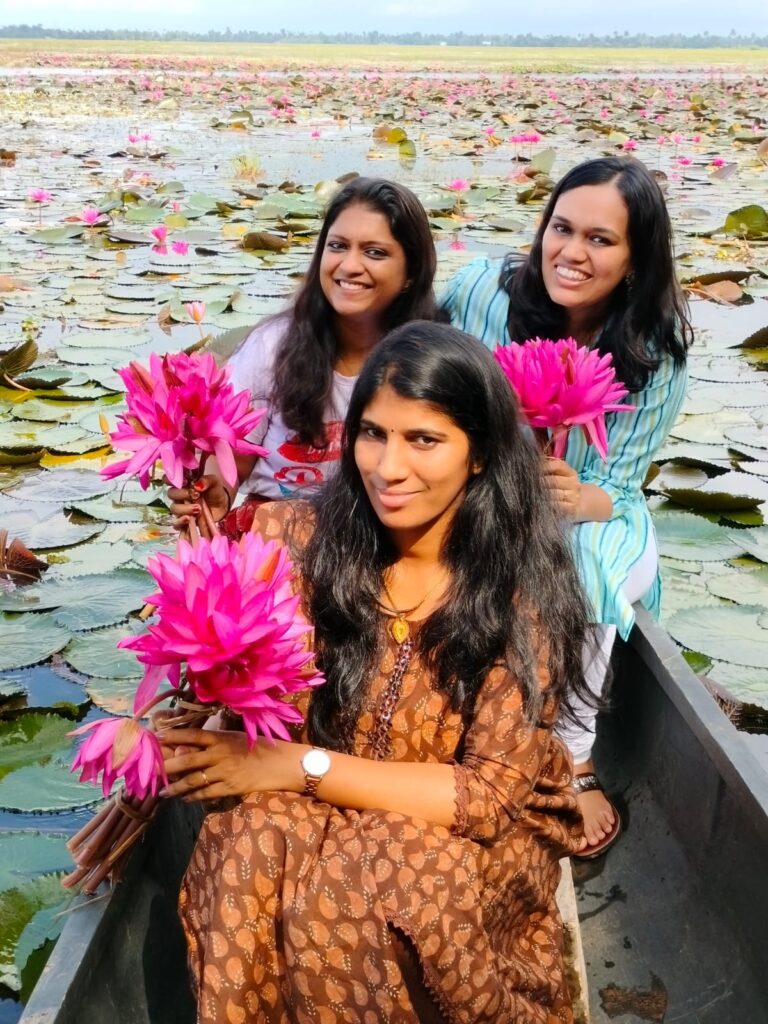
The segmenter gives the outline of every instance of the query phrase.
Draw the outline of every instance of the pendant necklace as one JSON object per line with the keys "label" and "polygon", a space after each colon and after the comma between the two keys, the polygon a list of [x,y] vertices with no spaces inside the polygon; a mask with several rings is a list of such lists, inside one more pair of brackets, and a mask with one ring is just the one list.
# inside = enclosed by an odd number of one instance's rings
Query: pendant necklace
{"label": "pendant necklace", "polygon": [[425,594],[416,605],[406,609],[397,609],[395,606],[386,583],[382,582],[385,595],[389,603],[388,611],[395,612],[388,626],[388,630],[392,638],[398,646],[402,645],[408,638],[410,634],[410,625],[406,618],[419,609],[426,601],[428,597],[432,594],[442,581],[438,580]]}

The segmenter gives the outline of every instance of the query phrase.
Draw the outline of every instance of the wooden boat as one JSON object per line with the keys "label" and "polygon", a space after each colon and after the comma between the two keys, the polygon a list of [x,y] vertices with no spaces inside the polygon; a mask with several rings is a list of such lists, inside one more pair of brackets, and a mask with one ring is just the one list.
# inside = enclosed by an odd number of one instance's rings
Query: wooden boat
{"label": "wooden boat", "polygon": [[[626,827],[620,842],[602,859],[575,865],[576,898],[586,962],[591,1024],[601,1024],[626,1013],[627,1019],[688,1024],[757,1024],[768,1017],[768,776],[747,744],[686,664],[672,640],[640,609],[632,640],[617,652],[612,714],[603,717],[596,756],[602,780],[622,811]],[[134,853],[127,877],[107,899],[95,900],[73,912],[21,1019],[23,1024],[185,1024],[195,1019],[186,973],[183,943],[175,912],[176,893],[199,823],[199,812],[176,803],[165,808],[145,842]]]}

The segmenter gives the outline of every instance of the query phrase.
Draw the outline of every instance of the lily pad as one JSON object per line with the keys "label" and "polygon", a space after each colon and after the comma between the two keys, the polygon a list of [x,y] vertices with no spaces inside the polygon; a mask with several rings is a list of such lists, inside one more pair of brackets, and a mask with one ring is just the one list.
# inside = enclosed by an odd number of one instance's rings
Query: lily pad
{"label": "lily pad", "polygon": [[90,543],[68,548],[64,551],[48,552],[47,557],[50,567],[47,574],[51,577],[65,578],[80,577],[96,572],[107,572],[131,561],[133,548],[129,542],[125,541],[114,543],[95,541]]}
{"label": "lily pad", "polygon": [[742,551],[750,555],[761,562],[768,563],[768,526],[753,529],[734,531],[729,534],[732,540],[740,545]]}
{"label": "lily pad", "polygon": [[663,488],[665,494],[677,503],[698,509],[724,509],[732,511],[756,508],[760,504],[768,500],[768,485],[757,479],[739,472],[731,472],[707,480],[702,486],[690,488],[668,487]]}
{"label": "lily pad", "polygon": [[679,643],[688,648],[702,653],[714,660],[730,662],[755,668],[768,669],[768,630],[761,627],[758,622],[765,611],[761,606],[744,605],[740,606],[729,605],[718,607],[691,607],[677,612],[667,620],[666,626],[671,636]]}
{"label": "lily pad", "polygon": [[736,700],[757,705],[763,708],[768,708],[768,670],[735,664],[728,662],[714,661],[707,672],[708,677],[721,686]]}
{"label": "lily pad", "polygon": [[86,524],[76,524],[60,511],[51,511],[43,507],[22,503],[23,511],[4,513],[3,526],[11,536],[17,537],[33,551],[39,551],[79,544],[104,530],[104,523],[92,519]]}
{"label": "lily pad", "polygon": [[141,666],[133,652],[117,648],[117,642],[125,637],[134,635],[133,631],[124,626],[117,626],[77,636],[70,640],[63,653],[64,659],[78,671],[86,675],[113,679],[126,678],[135,678]]}
{"label": "lily pad", "polygon": [[701,517],[691,513],[679,512],[656,512],[653,517],[661,554],[676,558],[706,562],[713,562],[736,556],[746,550],[736,539],[735,535]]}
{"label": "lily pad", "polygon": [[69,630],[57,624],[50,615],[30,613],[18,616],[0,615],[0,631],[2,635],[0,646],[0,671],[19,668],[41,662],[65,647],[71,636]]}
{"label": "lily pad", "polygon": [[737,604],[754,605],[768,609],[768,566],[763,566],[750,571],[738,570],[734,569],[710,578],[706,582],[707,588],[711,594],[732,601]]}
{"label": "lily pad", "polygon": [[117,483],[102,478],[99,473],[79,470],[60,470],[56,472],[43,471],[25,480],[24,483],[6,493],[20,501],[51,502],[61,504],[68,502],[87,499],[114,491]]}
{"label": "lily pad", "polygon": [[52,617],[56,624],[74,630],[88,630],[115,624],[125,619],[130,612],[140,609],[145,603],[144,598],[153,588],[153,582],[147,573],[140,570],[122,569],[110,573],[80,577],[76,579],[47,578],[37,584],[0,595],[0,611],[12,611],[16,612],[58,609]]}

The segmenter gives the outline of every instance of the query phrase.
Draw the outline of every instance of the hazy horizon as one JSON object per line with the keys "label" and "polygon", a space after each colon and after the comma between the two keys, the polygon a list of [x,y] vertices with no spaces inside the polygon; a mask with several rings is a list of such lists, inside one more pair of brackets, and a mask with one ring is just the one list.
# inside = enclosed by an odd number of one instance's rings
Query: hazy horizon
{"label": "hazy horizon", "polygon": [[734,0],[726,5],[702,5],[700,0],[627,0],[620,6],[607,7],[604,0],[583,0],[578,6],[566,0],[550,0],[544,13],[498,0],[412,0],[408,2],[386,2],[370,11],[321,5],[315,0],[284,0],[274,5],[245,0],[151,0],[132,0],[130,5],[105,6],[102,0],[27,0],[22,6],[15,0],[0,0],[0,24],[39,24],[52,29],[188,31],[195,32],[231,29],[269,32],[285,30],[330,33],[378,31],[384,33],[424,32],[449,34],[453,32],[549,35],[555,33],[569,35],[587,34],[604,35],[625,32],[658,35],[677,33],[694,35],[707,31],[712,34],[768,34],[768,4],[763,0]]}

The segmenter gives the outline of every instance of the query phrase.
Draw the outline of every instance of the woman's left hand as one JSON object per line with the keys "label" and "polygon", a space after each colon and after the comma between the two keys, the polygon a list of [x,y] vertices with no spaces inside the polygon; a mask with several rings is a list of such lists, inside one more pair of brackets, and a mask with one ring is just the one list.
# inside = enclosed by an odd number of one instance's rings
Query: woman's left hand
{"label": "woman's left hand", "polygon": [[300,758],[307,748],[299,744],[277,741],[273,744],[261,738],[250,748],[243,732],[177,728],[162,735],[166,770],[171,781],[164,791],[164,796],[178,796],[188,801],[209,800],[232,796],[242,797],[251,793],[272,790],[302,792],[305,782]]}
{"label": "woman's left hand", "polygon": [[576,471],[563,460],[549,457],[545,460],[543,468],[545,484],[549,490],[551,498],[564,518],[574,521],[579,520],[582,484]]}

